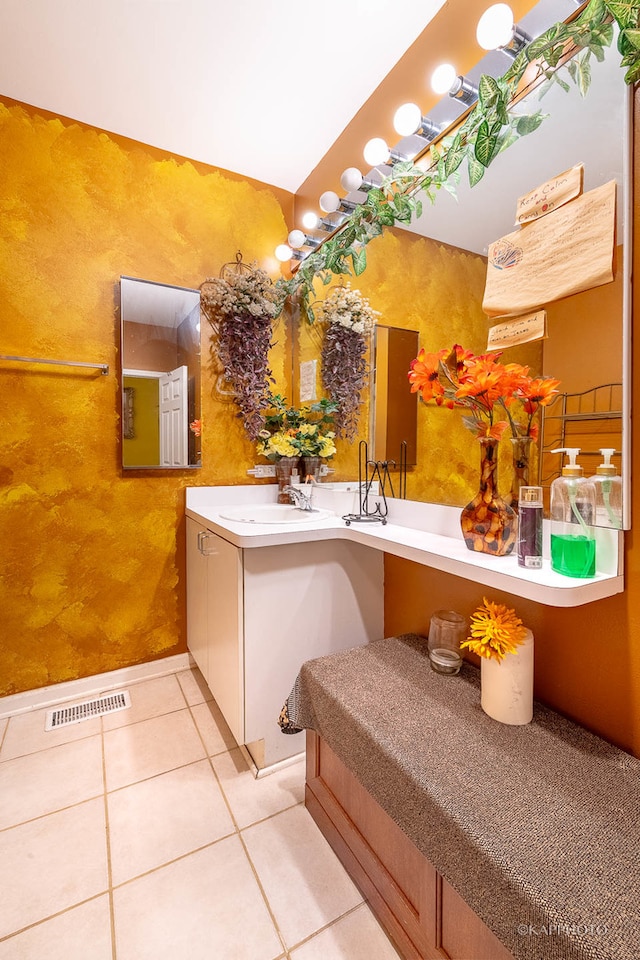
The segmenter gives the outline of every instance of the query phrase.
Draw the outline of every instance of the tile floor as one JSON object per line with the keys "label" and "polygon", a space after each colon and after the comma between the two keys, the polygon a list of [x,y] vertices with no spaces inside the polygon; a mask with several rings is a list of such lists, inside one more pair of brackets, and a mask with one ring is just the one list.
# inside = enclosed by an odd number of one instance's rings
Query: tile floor
{"label": "tile floor", "polygon": [[197,669],[130,685],[131,709],[44,733],[44,709],[0,720],[0,960],[204,960],[397,960],[397,954],[303,805],[304,762],[300,762],[259,780],[254,779]]}

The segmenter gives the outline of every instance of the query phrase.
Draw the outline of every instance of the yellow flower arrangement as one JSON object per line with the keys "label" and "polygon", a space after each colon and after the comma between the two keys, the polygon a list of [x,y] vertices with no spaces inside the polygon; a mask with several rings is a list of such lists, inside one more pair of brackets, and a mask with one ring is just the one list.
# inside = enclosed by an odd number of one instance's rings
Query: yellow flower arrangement
{"label": "yellow flower arrangement", "polygon": [[336,403],[326,399],[297,410],[292,407],[287,407],[286,399],[278,395],[271,397],[272,409],[265,415],[266,428],[258,434],[257,452],[271,460],[278,460],[284,457],[306,457],[317,456],[327,460],[336,454],[335,431],[327,428],[333,424],[333,415],[337,407]]}
{"label": "yellow flower arrangement", "polygon": [[471,617],[470,622],[471,636],[461,644],[461,648],[467,648],[478,655],[487,659],[494,659],[500,663],[507,654],[517,654],[517,646],[522,644],[527,634],[527,630],[513,610],[483,598],[483,603]]}

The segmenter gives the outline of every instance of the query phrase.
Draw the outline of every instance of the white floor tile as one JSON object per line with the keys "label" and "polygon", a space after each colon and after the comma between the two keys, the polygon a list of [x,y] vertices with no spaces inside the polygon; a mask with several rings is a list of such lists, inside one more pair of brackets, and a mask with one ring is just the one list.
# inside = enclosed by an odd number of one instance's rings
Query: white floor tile
{"label": "white floor tile", "polygon": [[0,833],[0,905],[0,937],[10,934],[107,890],[107,865],[104,799],[99,798],[7,830]]}
{"label": "white floor tile", "polygon": [[304,784],[305,764],[302,760],[260,779],[256,779],[246,763],[240,750],[236,749],[212,758],[213,765],[238,826],[242,828],[302,802],[304,798]]}
{"label": "white floor tile", "polygon": [[218,784],[208,761],[203,760],[108,794],[108,810],[113,884],[119,884],[234,832],[234,826]]}
{"label": "white floor tile", "polygon": [[188,709],[176,712],[105,732],[104,743],[107,789],[113,790],[204,758],[205,752]]}
{"label": "white floor tile", "polygon": [[112,730],[133,723],[179,710],[184,709],[186,702],[182,689],[174,675],[170,675],[152,679],[131,685],[126,688],[130,696],[131,708],[106,715],[103,719],[103,730]]}
{"label": "white floor tile", "polygon": [[231,837],[114,890],[116,948],[118,960],[270,960],[283,955],[282,947],[239,839]]}
{"label": "white floor tile", "polygon": [[4,734],[6,730],[8,724],[8,720],[9,719],[5,718],[0,720],[0,747],[1,747],[3,739]]}
{"label": "white floor tile", "polygon": [[318,930],[344,914],[362,901],[362,897],[304,807],[297,806],[243,831],[243,838],[281,932],[288,947],[292,947]]}
{"label": "white floor tile", "polygon": [[0,830],[103,794],[102,740],[99,735],[78,741],[57,746],[12,760],[0,762]]}
{"label": "white floor tile", "polygon": [[111,929],[109,900],[106,895],[74,908],[0,943],[0,960],[75,960],[86,960],[90,956],[91,960],[112,960]]}
{"label": "white floor tile", "polygon": [[207,701],[213,700],[213,696],[200,671],[194,667],[193,669],[182,671],[176,675],[187,701],[188,705],[193,705]]}
{"label": "white floor tile", "polygon": [[[101,718],[94,718],[46,732],[45,727],[47,709],[40,709],[9,717],[7,731],[0,750],[0,760],[8,760],[64,743],[75,741],[101,733]],[[63,706],[72,706],[77,700]]]}
{"label": "white floor tile", "polygon": [[399,955],[367,905],[363,904],[347,916],[342,918],[312,938],[300,947],[291,952],[291,960],[348,960],[398,960]]}
{"label": "white floor tile", "polygon": [[220,710],[214,701],[209,701],[192,706],[191,711],[206,748],[207,755],[212,757],[220,753],[236,748],[237,744]]}

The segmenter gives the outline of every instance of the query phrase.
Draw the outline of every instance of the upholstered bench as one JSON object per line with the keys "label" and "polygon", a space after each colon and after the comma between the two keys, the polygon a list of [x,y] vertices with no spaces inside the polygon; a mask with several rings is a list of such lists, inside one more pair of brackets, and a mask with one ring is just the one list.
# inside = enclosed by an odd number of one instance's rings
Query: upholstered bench
{"label": "upholstered bench", "polygon": [[452,957],[456,960],[548,960],[639,960],[640,950],[640,761],[537,703],[532,724],[513,728],[493,721],[480,709],[479,670],[465,662],[459,677],[441,676],[430,669],[425,639],[412,635],[386,639],[303,664],[281,724],[290,730],[308,729],[306,805],[406,958]]}

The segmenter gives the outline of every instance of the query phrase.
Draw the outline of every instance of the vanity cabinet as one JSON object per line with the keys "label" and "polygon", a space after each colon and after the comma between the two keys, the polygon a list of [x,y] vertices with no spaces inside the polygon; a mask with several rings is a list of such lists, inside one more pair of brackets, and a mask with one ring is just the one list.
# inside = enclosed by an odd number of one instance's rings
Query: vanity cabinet
{"label": "vanity cabinet", "polygon": [[187,516],[187,645],[238,743],[246,745],[259,771],[305,751],[303,735],[283,735],[278,725],[278,716],[304,661],[363,644],[383,636],[383,554],[356,543],[334,539],[242,549],[222,537],[205,523]]}

